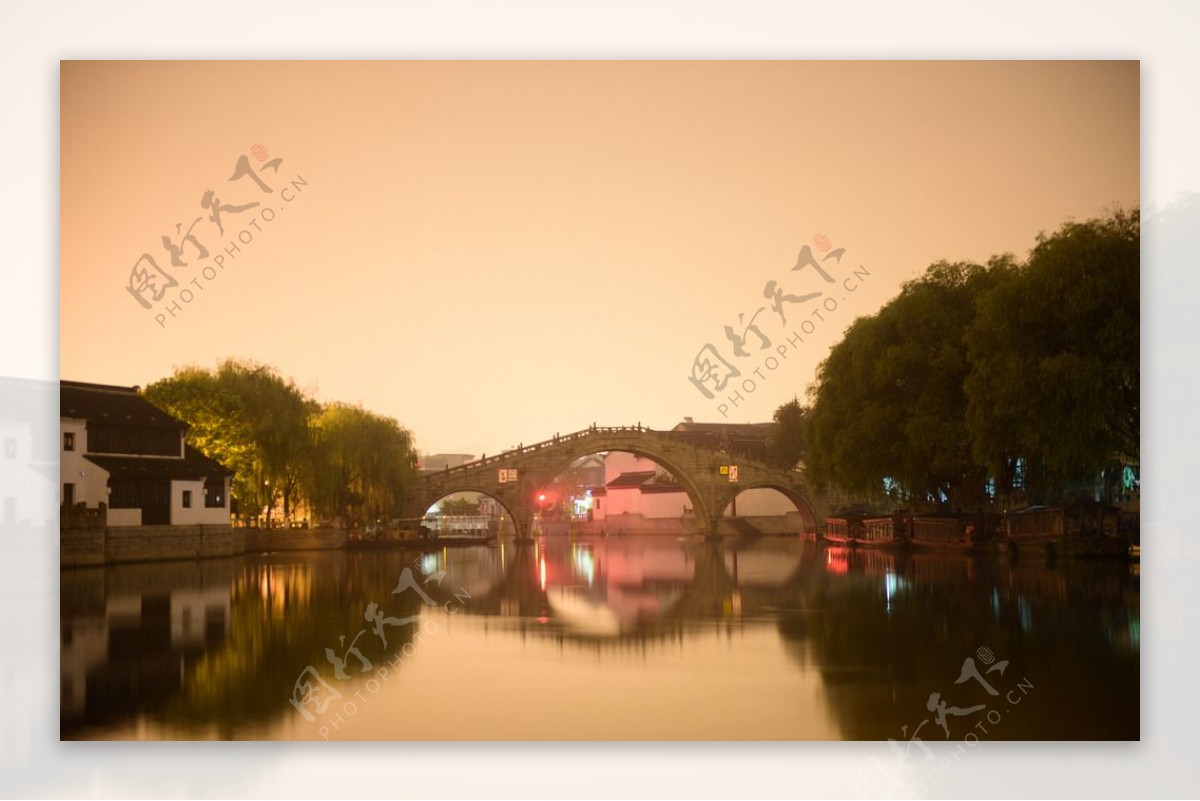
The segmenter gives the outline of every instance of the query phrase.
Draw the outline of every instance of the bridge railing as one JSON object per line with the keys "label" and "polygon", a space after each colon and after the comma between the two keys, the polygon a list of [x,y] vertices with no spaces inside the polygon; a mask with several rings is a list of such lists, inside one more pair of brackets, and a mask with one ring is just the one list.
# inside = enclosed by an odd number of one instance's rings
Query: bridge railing
{"label": "bridge railing", "polygon": [[564,435],[556,435],[549,439],[527,446],[521,445],[492,456],[484,455],[482,458],[453,467],[448,466],[442,471],[426,474],[424,478],[429,479],[471,471],[489,465],[508,460],[514,457],[537,452],[545,448],[550,447],[600,434],[627,432],[647,432],[660,433],[640,424],[630,426],[594,426]]}
{"label": "bridge railing", "polygon": [[[675,432],[654,430],[639,423],[632,426],[593,426],[563,435],[556,435],[549,439],[527,446],[522,445],[489,457],[485,454],[482,458],[453,467],[447,466],[444,470],[426,474],[423,478],[427,481],[470,472],[491,465],[495,465],[518,456],[535,453],[549,447],[556,447],[562,444],[599,435],[635,432],[656,434],[670,437],[679,445],[684,445],[695,450],[712,451],[712,447],[704,447],[686,437],[671,437]],[[742,462],[777,470],[781,469],[759,459],[739,454],[735,457]]]}

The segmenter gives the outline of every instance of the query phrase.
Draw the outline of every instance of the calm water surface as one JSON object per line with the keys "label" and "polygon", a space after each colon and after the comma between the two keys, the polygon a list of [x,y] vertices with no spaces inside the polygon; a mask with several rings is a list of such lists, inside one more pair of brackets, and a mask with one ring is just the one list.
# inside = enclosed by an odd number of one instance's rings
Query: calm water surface
{"label": "calm water surface", "polygon": [[654,537],[562,539],[532,543],[411,551],[273,553],[226,560],[148,564],[62,572],[61,731],[65,739],[886,739],[961,740],[968,731],[991,740],[1137,739],[1139,735],[1139,580],[1135,567],[1123,563],[855,552],[779,537],[743,545]]}

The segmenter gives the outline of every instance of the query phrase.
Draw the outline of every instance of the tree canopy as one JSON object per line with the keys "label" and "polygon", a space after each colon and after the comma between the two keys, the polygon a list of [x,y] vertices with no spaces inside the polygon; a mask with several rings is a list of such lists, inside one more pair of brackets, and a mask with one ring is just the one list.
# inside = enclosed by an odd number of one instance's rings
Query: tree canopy
{"label": "tree canopy", "polygon": [[377,517],[393,517],[402,508],[403,496],[414,475],[415,454],[411,434],[391,418],[380,416],[355,406],[338,403],[321,405],[270,366],[227,358],[214,370],[188,366],[144,388],[146,399],[189,424],[188,443],[235,471],[231,489],[243,517],[270,516],[278,503],[285,519],[291,518],[298,503],[304,503],[315,516],[340,519],[348,528]]}
{"label": "tree canopy", "polygon": [[[1137,460],[1139,428],[1139,223],[1136,209],[1083,223],[1067,223],[1052,235],[1042,234],[1023,265],[1008,255],[994,257],[986,264],[937,262],[874,315],[856,320],[819,368],[805,425],[807,469],[815,481],[868,495],[886,488],[899,502],[975,508],[996,492],[1020,489],[1032,500],[1046,500],[1095,483],[1097,475],[1109,465]],[[777,409],[776,416],[797,414],[796,401]]]}
{"label": "tree canopy", "polygon": [[[1085,223],[1068,223],[1052,236],[1041,235],[1026,264],[981,301],[978,316],[967,337],[973,368],[965,384],[969,404],[967,417],[975,458],[1005,482],[1020,481],[1040,500],[1077,490],[1112,463],[1138,461],[1140,432],[1139,283],[1140,220],[1136,210]],[[1015,475],[1016,458],[1022,459],[1024,476]]]}

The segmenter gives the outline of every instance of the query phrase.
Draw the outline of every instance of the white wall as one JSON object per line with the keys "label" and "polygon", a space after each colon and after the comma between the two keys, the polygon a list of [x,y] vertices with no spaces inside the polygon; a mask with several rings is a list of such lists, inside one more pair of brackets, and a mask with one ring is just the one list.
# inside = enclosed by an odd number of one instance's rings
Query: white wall
{"label": "white wall", "polygon": [[[86,421],[79,419],[62,418],[60,422],[60,433],[58,447],[60,458],[60,505],[63,500],[62,486],[67,483],[75,483],[75,503],[84,502],[90,508],[95,508],[101,503],[108,503],[108,472],[84,458],[87,447]],[[75,436],[74,451],[63,451],[64,434],[71,431]]]}
{"label": "white wall", "polygon": [[[219,508],[206,508],[204,504],[204,482],[200,480],[171,480],[171,498],[170,521],[172,525],[211,524],[226,524],[230,523],[228,479],[225,479],[224,506]],[[192,492],[190,508],[183,508],[183,493],[186,489]]]}
{"label": "white wall", "polygon": [[647,518],[679,518],[683,516],[685,507],[691,507],[691,502],[686,492],[681,489],[679,491],[666,493],[662,492],[644,493],[637,491],[632,494],[640,496],[640,512]]}

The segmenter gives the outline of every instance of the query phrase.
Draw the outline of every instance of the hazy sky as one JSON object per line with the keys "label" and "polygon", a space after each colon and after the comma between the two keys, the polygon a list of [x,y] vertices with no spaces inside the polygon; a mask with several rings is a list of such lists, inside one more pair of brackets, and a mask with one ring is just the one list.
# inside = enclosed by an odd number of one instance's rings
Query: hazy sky
{"label": "hazy sky", "polygon": [[[759,421],[810,384],[816,366],[854,317],[873,312],[934,260],[982,260],[998,252],[1026,253],[1038,232],[1139,200],[1139,66],[1131,62],[63,62],[61,71],[61,378],[144,386],[189,363],[209,367],[228,355],[269,363],[323,401],[346,400],[395,417],[414,432],[421,451],[490,453],[592,424],[671,426],[687,415],[703,421]],[[707,342],[742,371],[721,396],[751,377],[756,385],[726,417],[689,382],[693,361]],[[125,287],[143,252],[178,283],[147,311]],[[791,272],[801,248],[821,233],[846,255],[822,264],[837,282],[827,286],[812,268]],[[723,329],[767,306],[756,319],[772,350],[750,333],[744,360],[735,356]],[[764,379],[751,373],[805,321],[814,327]],[[772,278],[787,294],[825,293],[816,300],[784,305],[786,327],[763,294]],[[176,268],[161,241],[191,228],[208,256],[185,244]],[[223,206],[261,205],[221,214],[222,236],[201,200],[210,189]],[[248,176],[228,181],[242,155],[269,195]],[[869,272],[849,293],[841,282],[861,265]],[[811,312],[831,298],[839,307],[818,320]],[[173,300],[182,311],[156,322]]]}

